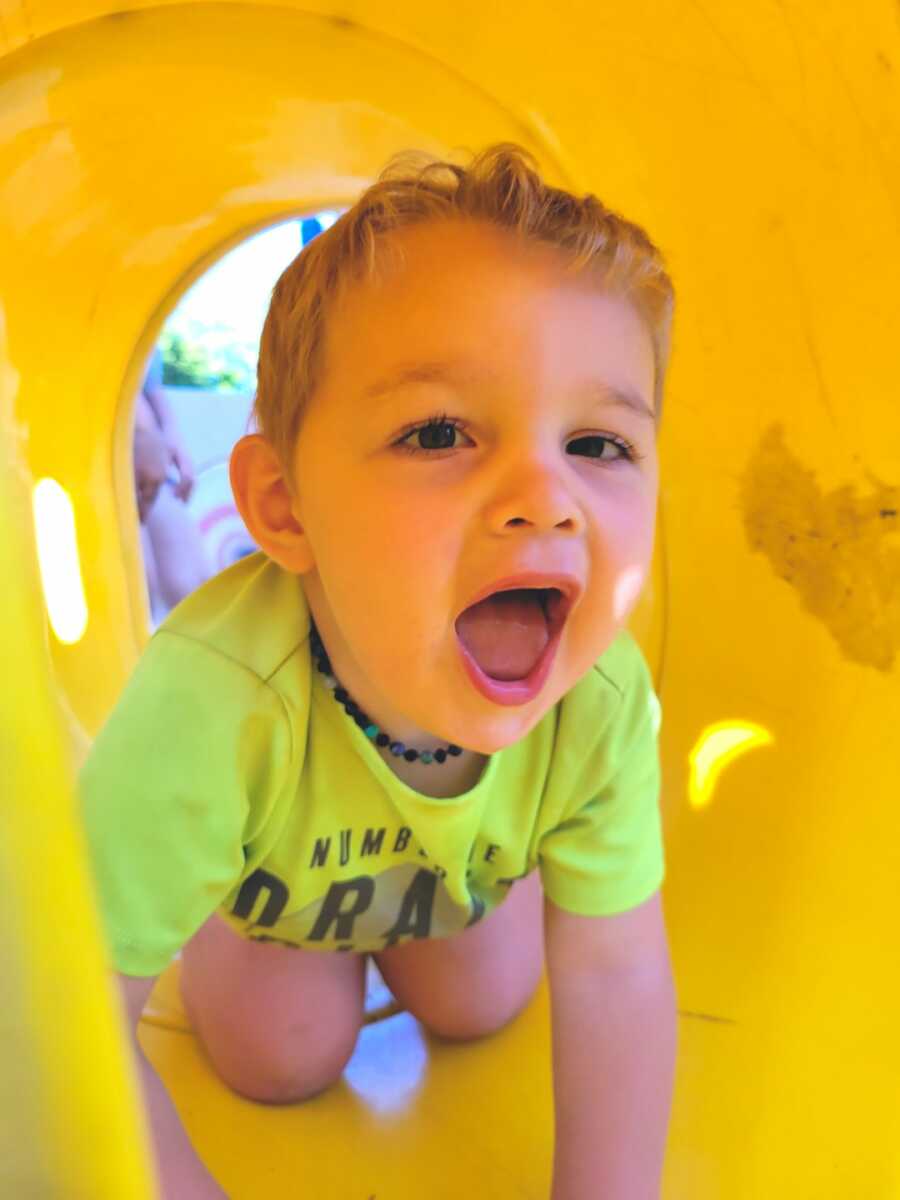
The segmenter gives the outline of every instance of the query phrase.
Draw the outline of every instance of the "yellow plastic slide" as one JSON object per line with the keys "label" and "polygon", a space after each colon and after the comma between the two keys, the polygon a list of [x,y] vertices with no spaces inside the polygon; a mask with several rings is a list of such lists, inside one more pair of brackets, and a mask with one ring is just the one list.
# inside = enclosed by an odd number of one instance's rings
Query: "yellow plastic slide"
{"label": "yellow plastic slide", "polygon": [[[204,269],[250,233],[287,217],[349,204],[394,151],[411,145],[451,154],[507,139],[529,146],[551,180],[598,196],[646,226],[665,251],[678,291],[674,352],[660,445],[662,483],[654,574],[632,622],[662,697],[663,813],[668,857],[664,899],[678,990],[679,1061],[663,1190],[665,1200],[896,1200],[900,1195],[898,880],[900,876],[900,399],[898,393],[900,218],[900,27],[890,0],[617,4],[580,0],[491,4],[159,3],[137,0],[0,0],[0,663],[2,1058],[0,1065],[0,1196],[150,1200],[145,1139],[90,887],[73,788],[74,771],[117,696],[149,632],[129,455],[133,400],[148,353],[169,310]],[[177,1002],[176,964],[159,980],[141,1034],[200,1152],[235,1200],[275,1197],[548,1200],[553,1135],[546,989],[508,1030],[474,1045],[438,1045],[373,991],[371,1019],[341,1084],[308,1104],[275,1109],[239,1099],[213,1076]]]}

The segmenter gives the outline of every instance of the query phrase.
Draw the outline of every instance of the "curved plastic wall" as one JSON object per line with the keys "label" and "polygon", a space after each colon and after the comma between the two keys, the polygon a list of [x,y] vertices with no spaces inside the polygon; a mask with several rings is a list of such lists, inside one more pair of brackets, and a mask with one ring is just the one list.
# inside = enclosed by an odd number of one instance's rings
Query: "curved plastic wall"
{"label": "curved plastic wall", "polygon": [[[383,8],[244,4],[106,5],[99,0],[0,0],[0,256],[8,342],[2,374],[30,476],[55,480],[72,500],[86,615],[84,634],[68,643],[51,634],[52,676],[78,757],[109,711],[148,633],[130,465],[131,404],[148,351],[176,297],[229,246],[282,217],[350,203],[397,148],[460,152],[508,138],[532,148],[550,180],[595,194],[644,225],[666,253],[679,296],[661,443],[661,504],[655,573],[632,624],[653,669],[662,703],[663,803],[668,866],[664,895],[679,997],[681,1047],[663,1195],[696,1199],[900,1197],[897,996],[896,724],[900,713],[900,419],[895,378],[900,325],[895,283],[900,252],[900,42],[894,5],[868,0],[850,9],[796,0],[760,8],[727,0],[714,7],[522,2],[516,10],[399,3]],[[239,1196],[253,1196],[261,1164],[309,1162],[309,1141],[282,1161],[286,1135],[314,1137],[320,1164],[354,1140],[331,1183],[320,1177],[317,1194],[419,1194],[424,1163],[436,1197],[455,1195],[481,1171],[485,1194],[547,1196],[551,1137],[544,996],[527,1031],[434,1059],[389,1120],[376,1121],[378,1090],[286,1114],[252,1109],[215,1090],[189,1038],[155,1029],[155,1055],[189,1117],[199,1147]],[[37,802],[39,767],[22,766],[7,801],[20,808]],[[29,705],[25,675],[44,668],[15,654],[10,693]],[[40,854],[38,827],[14,824],[21,862]],[[38,1038],[11,1052],[27,1078],[47,1048]],[[6,935],[12,962],[26,954],[26,926],[14,921]]]}

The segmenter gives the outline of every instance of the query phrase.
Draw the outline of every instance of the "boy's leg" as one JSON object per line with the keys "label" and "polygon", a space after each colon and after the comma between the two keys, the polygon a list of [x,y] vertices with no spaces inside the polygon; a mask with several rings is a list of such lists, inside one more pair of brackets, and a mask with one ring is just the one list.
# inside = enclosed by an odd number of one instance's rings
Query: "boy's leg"
{"label": "boy's leg", "polygon": [[543,970],[543,894],[538,869],[513,885],[510,895],[480,922],[452,937],[412,941],[372,955],[386,983],[398,1001],[435,1034],[460,1041],[480,1037],[498,1030],[522,1010],[535,992]]}
{"label": "boy's leg", "polygon": [[183,599],[208,579],[211,575],[201,534],[186,505],[175,497],[171,486],[167,480],[161,487],[154,504],[146,517],[146,525],[153,545],[160,595],[167,611],[174,607]]}
{"label": "boy's leg", "polygon": [[297,1102],[319,1093],[338,1079],[352,1054],[363,1021],[366,954],[319,952],[249,940],[236,933],[215,913],[181,951],[181,990],[186,1012],[218,1075],[235,1091],[250,1099],[273,1104]]}
{"label": "boy's leg", "polygon": [[162,605],[159,589],[159,582],[152,539],[146,524],[141,524],[140,529],[145,577],[146,581],[151,628],[155,629],[160,622]]}

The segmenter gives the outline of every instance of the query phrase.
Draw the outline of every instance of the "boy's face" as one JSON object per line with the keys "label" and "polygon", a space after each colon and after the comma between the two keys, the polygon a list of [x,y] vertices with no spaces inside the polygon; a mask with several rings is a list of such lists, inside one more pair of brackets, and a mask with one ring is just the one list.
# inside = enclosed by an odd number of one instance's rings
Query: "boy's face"
{"label": "boy's face", "polygon": [[[585,673],[624,627],[647,576],[653,551],[658,475],[654,422],[626,408],[603,403],[583,389],[591,379],[638,395],[653,409],[654,359],[650,337],[631,306],[563,275],[558,250],[519,244],[503,231],[476,222],[440,222],[411,227],[394,235],[407,259],[386,269],[379,282],[355,285],[329,319],[321,382],[306,413],[293,458],[295,489],[291,508],[307,550],[302,584],[337,677],[372,720],[415,749],[451,742],[487,755],[524,737]],[[464,668],[454,621],[463,609],[489,585],[527,570],[576,575],[582,592],[566,621],[550,673],[538,694],[523,704],[502,705],[480,693]],[[457,381],[415,382],[370,399],[366,391],[403,364],[456,363]],[[437,414],[466,423],[464,432],[408,433]],[[599,437],[625,439],[643,458],[629,463],[615,443]]]}

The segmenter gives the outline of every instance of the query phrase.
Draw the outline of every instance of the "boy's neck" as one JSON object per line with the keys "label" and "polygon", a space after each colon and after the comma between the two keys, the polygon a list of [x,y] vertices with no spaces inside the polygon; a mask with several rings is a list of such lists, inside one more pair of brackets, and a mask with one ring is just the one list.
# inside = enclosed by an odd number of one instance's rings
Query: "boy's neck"
{"label": "boy's neck", "polygon": [[394,774],[415,791],[434,798],[454,798],[472,790],[480,779],[490,756],[465,750],[462,754],[441,764],[422,764],[395,757],[388,752],[381,755]]}

